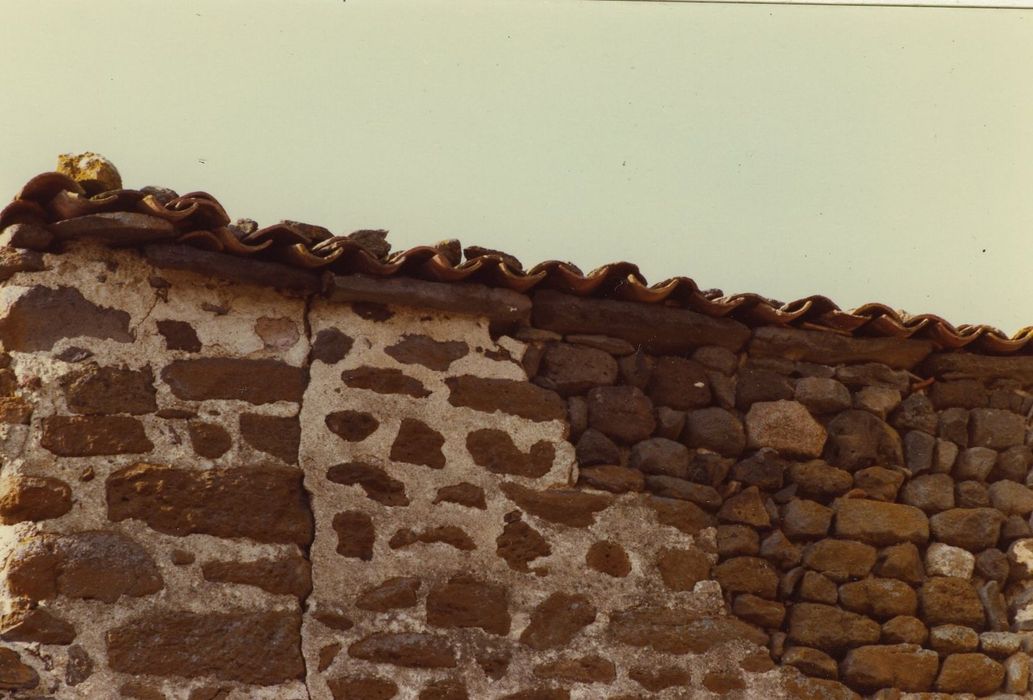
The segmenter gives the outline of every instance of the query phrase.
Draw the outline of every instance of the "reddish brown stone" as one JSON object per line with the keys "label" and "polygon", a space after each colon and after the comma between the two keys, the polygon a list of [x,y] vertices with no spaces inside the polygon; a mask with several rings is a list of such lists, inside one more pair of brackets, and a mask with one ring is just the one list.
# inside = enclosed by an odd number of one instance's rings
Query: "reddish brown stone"
{"label": "reddish brown stone", "polygon": [[469,695],[465,685],[460,679],[441,679],[443,680],[434,681],[425,686],[416,700],[469,700]]}
{"label": "reddish brown stone", "polygon": [[33,411],[32,405],[24,399],[20,397],[0,397],[0,423],[28,425]]}
{"label": "reddish brown stone", "polygon": [[581,467],[603,464],[620,464],[620,450],[611,439],[596,429],[586,429],[577,442],[575,454]]}
{"label": "reddish brown stone", "polygon": [[667,547],[662,547],[657,554],[656,564],[665,585],[668,589],[676,591],[691,591],[697,582],[708,579],[710,575],[711,565],[710,559],[700,549],[678,549]]}
{"label": "reddish brown stone", "polygon": [[793,539],[812,539],[821,538],[826,536],[831,523],[833,511],[817,502],[804,499],[793,499],[783,508],[782,523],[782,528],[786,536]]}
{"label": "reddish brown stone", "polygon": [[42,536],[27,541],[14,551],[7,563],[7,583],[11,594],[37,600],[52,598],[59,594],[75,598],[94,599],[112,604],[123,595],[134,597],[149,595],[162,589],[164,584],[158,568],[146,550],[133,540],[117,532],[105,531],[86,531],[58,536]]}
{"label": "reddish brown stone", "polygon": [[611,683],[616,677],[616,668],[613,662],[598,655],[590,655],[576,658],[562,658],[549,663],[538,664],[534,669],[534,675],[539,678],[584,683]]}
{"label": "reddish brown stone", "polygon": [[647,393],[655,404],[681,410],[687,410],[704,407],[710,403],[711,395],[707,375],[703,366],[696,362],[678,356],[663,356],[658,359],[647,387]]}
{"label": "reddish brown stone", "polygon": [[331,608],[329,609],[320,609],[313,613],[313,618],[330,629],[341,631],[347,631],[354,627],[354,622],[346,615],[335,609]]}
{"label": "reddish brown stone", "polygon": [[562,396],[581,394],[596,386],[611,385],[615,382],[618,372],[617,363],[609,353],[585,346],[562,343],[553,343],[548,345],[543,357],[536,382],[542,382],[543,386],[554,390]]}
{"label": "reddish brown stone", "polygon": [[725,591],[736,593],[751,593],[766,598],[771,599],[775,597],[779,581],[778,573],[770,563],[763,559],[752,557],[734,557],[718,564],[713,570],[713,578],[719,582]]}
{"label": "reddish brown stone", "polygon": [[509,591],[503,586],[485,582],[468,575],[462,574],[451,577],[447,583],[434,587],[429,593],[426,601],[427,623],[432,626],[448,628],[480,628],[492,634],[505,635],[509,633],[511,620],[508,610]]}
{"label": "reddish brown stone", "polygon": [[924,566],[919,551],[913,543],[907,543],[884,548],[879,552],[878,563],[875,569],[875,573],[883,577],[898,579],[914,585],[921,583],[925,576]]}
{"label": "reddish brown stone", "polygon": [[646,439],[652,434],[656,426],[652,402],[641,390],[632,386],[615,386],[611,387],[598,387],[590,390],[587,397],[589,426],[620,442],[630,444]]}
{"label": "reddish brown stone", "polygon": [[419,364],[435,371],[445,371],[455,361],[469,354],[469,346],[463,341],[437,341],[426,335],[405,334],[399,341],[385,349],[385,353],[401,363],[406,364]]}
{"label": "reddish brown stone", "polygon": [[20,474],[8,472],[0,480],[0,524],[9,525],[26,521],[40,521],[59,517],[72,510],[71,488],[64,482],[55,478]]}
{"label": "reddish brown stone", "polygon": [[504,379],[478,377],[470,375],[463,375],[455,377],[449,377],[444,380],[450,391],[449,402],[452,406],[465,407],[488,413],[499,411],[536,421],[562,420],[567,416],[566,404],[558,394],[526,382]]}
{"label": "reddish brown stone", "polygon": [[446,502],[454,503],[468,507],[482,510],[486,509],[486,504],[484,490],[480,487],[467,482],[461,482],[453,485],[440,487],[433,502],[435,504]]}
{"label": "reddish brown stone", "polygon": [[90,415],[126,413],[131,414],[145,414],[157,411],[156,391],[153,385],[154,378],[149,366],[142,370],[132,370],[121,368],[91,366],[84,369],[71,372],[61,377],[59,383],[62,388],[69,410],[74,413]]}
{"label": "reddish brown stone", "polygon": [[868,578],[863,580],[844,584],[839,588],[840,605],[848,610],[884,620],[902,615],[913,616],[917,609],[917,597],[913,589],[905,583],[895,579]]}
{"label": "reddish brown stone", "polygon": [[645,480],[640,470],[613,465],[601,465],[603,466],[585,467],[578,470],[578,485],[602,490],[614,493],[623,493],[631,491],[635,492],[644,490]]}
{"label": "reddish brown stone", "polygon": [[764,502],[757,487],[751,486],[738,494],[726,500],[717,513],[718,519],[723,522],[737,523],[760,528],[769,527],[771,523],[769,514],[765,507]]}
{"label": "reddish brown stone", "polygon": [[279,401],[300,402],[308,381],[308,373],[305,368],[297,367],[275,360],[260,360],[221,358],[200,358],[187,360],[175,360],[163,369],[161,376],[178,398],[196,401],[220,399],[245,401],[254,404],[264,404]]}
{"label": "reddish brown stone", "polygon": [[1004,679],[1005,674],[1004,666],[982,654],[974,653],[950,654],[945,658],[936,681],[936,690],[946,693],[972,693],[979,696],[990,695],[998,689]]}
{"label": "reddish brown stone", "polygon": [[352,388],[369,390],[381,394],[391,394],[404,395],[416,398],[423,398],[430,395],[430,391],[418,380],[405,374],[399,369],[364,366],[344,371],[341,376],[345,384]]}
{"label": "reddish brown stone", "polygon": [[91,456],[146,453],[155,447],[145,433],[144,426],[138,419],[127,416],[53,416],[43,419],[40,445],[58,456]]}
{"label": "reddish brown stone", "polygon": [[1005,518],[1001,512],[990,508],[955,508],[938,513],[930,518],[930,526],[935,539],[949,545],[957,546],[975,552],[996,547]]}
{"label": "reddish brown stone", "polygon": [[861,646],[848,652],[842,664],[842,678],[852,687],[867,692],[873,692],[882,688],[894,688],[906,692],[922,692],[931,690],[939,668],[939,659],[935,652],[907,644],[888,646]]}
{"label": "reddish brown stone", "polygon": [[632,447],[626,464],[632,468],[649,474],[680,478],[685,479],[688,473],[690,457],[690,452],[683,444],[666,438],[650,438],[637,443]]}
{"label": "reddish brown stone", "polygon": [[826,539],[810,545],[804,550],[803,559],[804,566],[822,572],[834,581],[844,581],[848,579],[865,577],[876,563],[877,553],[873,547],[862,543],[844,540]]}
{"label": "reddish brown stone", "polygon": [[277,559],[265,559],[247,562],[227,561],[210,561],[202,564],[202,574],[206,580],[214,582],[233,583],[254,586],[273,594],[282,595],[292,595],[302,599],[312,591],[310,562],[299,556],[290,556]]}
{"label": "reddish brown stone", "polygon": [[176,469],[143,462],[112,473],[107,482],[108,517],[115,522],[128,518],[140,519],[159,532],[180,536],[195,533],[209,534],[218,537],[247,537],[260,542],[293,543],[306,547],[312,540],[313,522],[300,471],[268,467],[198,470]]}
{"label": "reddish brown stone", "polygon": [[538,651],[550,648],[565,646],[585,627],[596,620],[597,611],[585,595],[572,595],[561,593],[553,593],[535,608],[531,615],[530,622],[520,636],[520,642]]}
{"label": "reddish brown stone", "polygon": [[304,677],[304,663],[301,655],[300,614],[296,612],[221,613],[215,612],[195,613],[179,610],[162,610],[142,615],[106,632],[108,665],[116,672],[140,675],[186,677],[210,676],[223,680],[259,685],[272,685]]}
{"label": "reddish brown stone", "polygon": [[802,330],[772,326],[755,328],[749,348],[751,353],[763,357],[780,357],[828,365],[849,364],[873,361],[882,363],[896,369],[910,369],[923,360],[932,351],[932,345],[929,341],[905,340],[894,338],[861,338],[849,337],[825,331]]}
{"label": "reddish brown stone", "polygon": [[217,424],[195,421],[191,421],[188,425],[188,431],[192,447],[197,455],[210,459],[217,459],[227,452],[232,446],[232,439],[227,431]]}
{"label": "reddish brown stone", "polygon": [[383,303],[375,302],[353,301],[350,305],[354,313],[364,319],[379,323],[386,321],[394,317],[394,313],[387,304]]}
{"label": "reddish brown stone", "polygon": [[318,331],[312,343],[311,350],[311,361],[318,361],[328,364],[335,364],[345,358],[353,346],[355,340],[335,327]]}
{"label": "reddish brown stone", "polygon": [[754,403],[786,400],[794,398],[794,388],[787,377],[770,370],[746,367],[738,373],[736,387],[736,407],[743,411],[747,411]]}
{"label": "reddish brown stone", "polygon": [[390,680],[373,676],[344,676],[330,679],[327,681],[333,700],[389,700],[397,695],[399,689],[396,683]]}
{"label": "reddish brown stone", "polygon": [[369,498],[387,506],[403,506],[408,505],[410,501],[406,494],[404,483],[391,477],[381,468],[361,462],[349,462],[331,466],[327,472],[327,479],[332,482],[347,485],[357,485],[361,487]]}
{"label": "reddish brown stone", "polygon": [[419,420],[411,418],[403,418],[398,433],[392,445],[390,453],[390,458],[395,461],[426,466],[435,469],[443,468],[446,461],[441,449],[444,443],[444,437],[438,432]]}
{"label": "reddish brown stone", "polygon": [[658,523],[676,528],[685,534],[694,535],[703,529],[715,524],[713,516],[691,502],[665,498],[652,497],[647,500],[647,504],[656,514]]}
{"label": "reddish brown stone", "polygon": [[368,561],[372,559],[375,536],[375,530],[370,516],[360,511],[347,511],[335,514],[332,525],[338,537],[337,553],[343,556]]}
{"label": "reddish brown stone", "polygon": [[683,438],[689,447],[705,448],[726,456],[736,457],[742,452],[746,445],[745,431],[742,422],[731,412],[721,407],[711,407],[689,412],[686,417]]}
{"label": "reddish brown stone", "polygon": [[342,439],[349,442],[357,442],[366,439],[379,427],[379,421],[370,413],[361,411],[343,410],[330,413],[324,419],[328,429]]}
{"label": "reddish brown stone", "polygon": [[379,612],[385,612],[389,610],[414,607],[418,601],[418,592],[422,584],[418,577],[392,577],[378,585],[364,591],[356,600],[356,607]]}
{"label": "reddish brown stone", "polygon": [[505,525],[502,532],[496,540],[497,547],[496,552],[498,556],[505,560],[510,568],[517,571],[528,572],[528,563],[537,558],[547,556],[552,552],[551,547],[542,535],[525,523],[519,520],[515,520]]}
{"label": "reddish brown stone", "polygon": [[928,637],[928,630],[922,621],[915,617],[907,616],[899,616],[891,619],[883,624],[881,640],[883,644],[894,644],[903,643],[919,645],[924,644]]}
{"label": "reddish brown stone", "polygon": [[706,617],[694,610],[686,610],[664,606],[650,607],[642,606],[610,613],[609,633],[619,642],[640,647],[649,647],[657,651],[676,654],[704,653],[722,644],[730,642],[766,645],[769,640],[766,633],[732,616]]}
{"label": "reddish brown stone", "polygon": [[240,433],[245,442],[257,450],[290,464],[297,464],[301,433],[300,423],[298,417],[283,417],[244,413],[239,416]]}
{"label": "reddish brown stone", "polygon": [[841,610],[831,606],[813,603],[797,603],[790,609],[788,630],[789,640],[796,644],[820,649],[832,653],[837,653],[851,647],[867,644],[876,644],[880,637],[881,629],[877,623],[863,616]]}
{"label": "reddish brown stone", "polygon": [[11,642],[32,642],[44,644],[69,645],[76,637],[76,630],[72,624],[40,607],[17,607],[11,612],[0,617],[0,639]]}
{"label": "reddish brown stone", "polygon": [[42,350],[51,350],[58,341],[65,338],[84,337],[113,340],[124,343],[132,342],[134,338],[129,329],[130,315],[124,311],[96,305],[89,301],[76,289],[69,287],[50,288],[36,285],[18,297],[7,307],[6,314],[0,321],[0,340],[6,351],[35,352]]}
{"label": "reddish brown stone", "polygon": [[904,474],[899,471],[892,470],[881,467],[871,467],[857,471],[854,475],[855,487],[864,490],[868,497],[875,500],[892,502],[896,500],[898,492],[904,481]]}
{"label": "reddish brown stone", "polygon": [[555,454],[554,445],[542,439],[531,446],[529,453],[525,453],[516,446],[508,432],[492,428],[483,428],[471,432],[467,435],[466,444],[475,464],[484,467],[494,474],[507,474],[534,478],[544,476],[551,469]]}
{"label": "reddish brown stone", "polygon": [[732,611],[740,619],[766,629],[779,629],[785,617],[786,610],[784,605],[749,594],[742,594],[735,597]]}
{"label": "reddish brown stone", "polygon": [[0,647],[0,690],[10,690],[29,689],[37,687],[39,683],[38,673],[31,667],[22,662],[17,652],[11,649]]}
{"label": "reddish brown stone", "polygon": [[475,648],[475,659],[477,663],[488,677],[494,680],[498,680],[505,676],[512,658],[512,651],[507,647],[498,646],[482,639]]}
{"label": "reddish brown stone", "polygon": [[537,687],[523,690],[503,696],[499,700],[570,700],[570,695],[569,690],[563,688],[543,687]]}
{"label": "reddish brown stone", "polygon": [[456,666],[456,657],[446,636],[421,633],[389,633],[383,632],[370,635],[350,645],[347,652],[352,657],[374,662],[414,668],[452,668]]}
{"label": "reddish brown stone", "polygon": [[784,666],[791,666],[810,676],[820,678],[836,680],[839,676],[836,660],[819,650],[800,646],[794,646],[786,650],[782,655],[781,662]]}
{"label": "reddish brown stone", "polygon": [[724,695],[728,693],[745,689],[745,683],[738,671],[724,669],[708,671],[704,676],[702,684],[707,690],[718,695]]}
{"label": "reddish brown stone", "polygon": [[68,650],[68,661],[66,666],[65,681],[69,686],[75,686],[85,681],[88,677],[92,675],[94,668],[94,662],[85,650],[80,645],[71,645]]}
{"label": "reddish brown stone", "polygon": [[532,490],[511,482],[504,482],[499,486],[505,495],[526,511],[547,521],[575,527],[587,527],[595,522],[594,514],[608,507],[612,502],[612,496],[597,494],[592,494],[572,489],[550,489],[542,491]]}
{"label": "reddish brown stone", "polygon": [[688,685],[691,679],[690,673],[685,669],[673,666],[666,666],[654,669],[641,667],[632,667],[628,673],[629,678],[650,691],[656,693],[668,688]]}
{"label": "reddish brown stone", "polygon": [[899,435],[890,426],[871,413],[859,410],[848,410],[837,415],[828,425],[828,440],[825,450],[825,458],[831,465],[852,471],[874,465],[892,466],[904,464],[903,450]]}
{"label": "reddish brown stone", "polygon": [[792,463],[789,468],[789,478],[798,488],[799,495],[812,498],[821,499],[831,498],[845,493],[852,487],[853,479],[850,472],[833,467],[821,460],[812,460],[804,463]]}
{"label": "reddish brown stone", "polygon": [[426,528],[418,532],[408,528],[403,528],[396,531],[389,541],[389,546],[393,549],[399,549],[417,543],[423,543],[427,544],[440,543],[448,545],[462,551],[473,551],[476,547],[473,541],[465,531],[456,526],[445,525]]}
{"label": "reddish brown stone", "polygon": [[933,577],[926,580],[919,590],[919,599],[923,621],[930,626],[945,624],[957,624],[971,627],[977,630],[984,630],[985,623],[984,610],[977,592],[971,583],[965,579],[949,577]]}
{"label": "reddish brown stone", "polygon": [[170,553],[170,559],[172,563],[178,566],[185,566],[195,563],[196,557],[193,553],[186,550],[178,549],[173,549]]}
{"label": "reddish brown stone", "polygon": [[621,578],[627,575],[631,570],[630,560],[624,548],[618,543],[611,541],[600,541],[592,544],[586,556],[586,563],[592,569],[616,578]]}
{"label": "reddish brown stone", "polygon": [[717,545],[719,555],[725,559],[737,556],[756,556],[759,552],[760,541],[757,532],[752,528],[742,525],[718,525],[717,530]]}
{"label": "reddish brown stone", "polygon": [[836,504],[835,532],[837,536],[878,546],[884,546],[906,542],[924,544],[929,539],[929,522],[925,514],[920,509],[907,505],[862,499],[843,499]]}
{"label": "reddish brown stone", "polygon": [[160,320],[156,322],[158,332],[164,337],[167,349],[172,351],[179,350],[192,353],[200,352],[203,347],[194,328],[187,322],[172,320]]}

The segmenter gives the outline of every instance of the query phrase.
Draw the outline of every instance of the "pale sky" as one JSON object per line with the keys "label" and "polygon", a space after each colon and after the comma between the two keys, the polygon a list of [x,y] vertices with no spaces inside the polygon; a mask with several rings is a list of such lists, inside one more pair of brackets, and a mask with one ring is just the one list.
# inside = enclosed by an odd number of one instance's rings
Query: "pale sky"
{"label": "pale sky", "polygon": [[0,46],[0,198],[9,199],[29,177],[54,167],[58,153],[94,150],[116,163],[128,188],[152,184],[213,193],[234,217],[251,217],[264,226],[286,218],[307,221],[343,234],[359,228],[387,228],[395,250],[449,238],[511,252],[528,266],[546,259],[572,260],[586,271],[613,260],[636,261],[651,283],[682,274],[729,293],[756,292],[782,300],[823,293],[847,309],[874,300],[915,313],[938,313],[954,323],[989,323],[1010,332],[1033,322],[1033,11],[521,0],[308,0],[53,1],[5,0]]}

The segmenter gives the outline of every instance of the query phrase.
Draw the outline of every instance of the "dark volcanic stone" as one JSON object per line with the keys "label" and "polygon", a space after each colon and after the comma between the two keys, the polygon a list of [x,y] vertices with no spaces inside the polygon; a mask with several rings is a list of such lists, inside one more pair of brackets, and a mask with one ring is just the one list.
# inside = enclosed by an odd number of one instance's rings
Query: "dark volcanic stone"
{"label": "dark volcanic stone", "polygon": [[50,288],[36,285],[20,296],[7,307],[6,314],[0,321],[0,339],[6,351],[33,352],[52,349],[55,343],[62,339],[82,336],[101,339],[109,339],[124,343],[133,341],[134,337],[129,330],[129,314],[124,311],[98,306],[87,300],[78,290],[68,287]]}
{"label": "dark volcanic stone", "polygon": [[588,395],[589,426],[614,439],[624,443],[634,443],[649,437],[656,427],[652,402],[638,388],[626,386],[598,387],[591,390]]}
{"label": "dark volcanic stone", "polygon": [[70,411],[80,414],[91,415],[125,413],[139,415],[153,412],[157,410],[153,375],[149,366],[139,371],[122,368],[90,366],[61,376],[60,382]]}
{"label": "dark volcanic stone", "polygon": [[702,365],[690,360],[674,356],[663,356],[658,359],[647,388],[647,393],[655,404],[681,410],[685,410],[703,407],[710,403],[711,395],[706,372]]}
{"label": "dark volcanic stone", "polygon": [[590,347],[560,343],[555,343],[548,346],[544,354],[538,376],[548,381],[548,386],[563,396],[583,393],[594,387],[613,384],[617,377],[617,362],[610,354]]}

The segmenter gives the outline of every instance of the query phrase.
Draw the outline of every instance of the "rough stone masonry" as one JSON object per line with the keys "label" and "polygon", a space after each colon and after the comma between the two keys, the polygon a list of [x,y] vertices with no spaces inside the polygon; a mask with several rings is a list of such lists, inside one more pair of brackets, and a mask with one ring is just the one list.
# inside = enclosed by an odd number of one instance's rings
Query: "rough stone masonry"
{"label": "rough stone masonry", "polygon": [[1029,434],[1033,357],[944,352],[929,340],[862,338],[706,317],[683,309],[541,291],[513,303],[528,312],[500,329],[475,287],[410,281],[407,303],[380,303],[390,284],[374,280],[341,293],[279,288],[242,275],[239,260],[198,272],[85,238],[55,246],[22,224],[0,251],[0,440],[4,454],[0,478],[0,688],[11,698],[529,700],[673,698],[1029,698],[1033,615],[1033,540]]}

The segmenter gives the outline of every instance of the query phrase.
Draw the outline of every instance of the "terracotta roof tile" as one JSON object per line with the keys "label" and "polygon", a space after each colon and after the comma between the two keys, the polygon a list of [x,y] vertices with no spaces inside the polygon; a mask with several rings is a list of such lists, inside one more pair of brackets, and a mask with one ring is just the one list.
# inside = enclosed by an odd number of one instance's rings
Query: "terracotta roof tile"
{"label": "terracotta roof tile", "polygon": [[50,172],[33,177],[0,213],[0,228],[16,223],[30,223],[48,227],[58,238],[95,236],[98,225],[114,213],[141,215],[136,217],[112,217],[122,225],[121,233],[102,236],[111,245],[140,245],[166,237],[184,245],[245,258],[282,263],[302,269],[345,275],[359,273],[376,277],[408,277],[448,283],[474,282],[524,293],[547,289],[585,297],[597,297],[687,308],[715,318],[731,318],[753,327],[769,325],[825,330],[851,336],[927,339],[946,350],[964,349],[993,354],[1033,354],[1033,327],[1023,328],[1010,338],[995,327],[983,325],[953,325],[936,315],[908,315],[878,303],[867,304],[846,312],[825,296],[811,296],[783,304],[753,293],[724,295],[712,290],[701,290],[690,277],[677,277],[650,285],[634,263],[614,262],[585,274],[570,262],[545,261],[526,270],[509,254],[473,247],[466,249],[467,260],[454,265],[446,251],[424,245],[378,258],[353,238],[335,235],[321,227],[295,222],[283,222],[248,232],[234,226],[219,202],[207,192],[196,192],[180,195],[158,188],[118,189],[89,196],[80,184],[62,173]]}

